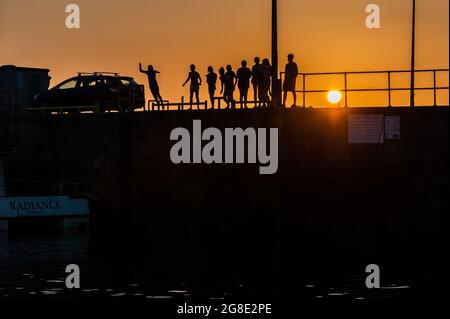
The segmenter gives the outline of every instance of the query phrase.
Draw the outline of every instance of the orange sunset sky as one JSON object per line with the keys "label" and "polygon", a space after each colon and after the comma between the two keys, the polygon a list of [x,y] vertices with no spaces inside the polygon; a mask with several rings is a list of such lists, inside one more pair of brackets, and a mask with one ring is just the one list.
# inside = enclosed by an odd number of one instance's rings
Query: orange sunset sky
{"label": "orange sunset sky", "polygon": [[[134,77],[139,82],[148,86],[146,77],[138,72],[138,63],[153,64],[161,73],[159,80],[162,96],[171,100],[179,100],[182,95],[187,96],[189,89],[181,86],[187,76],[188,66],[192,63],[197,64],[199,73],[204,77],[208,64],[218,68],[227,64],[238,67],[242,58],[252,62],[254,56],[270,57],[270,0],[264,0],[71,0],[0,0],[0,65],[9,64],[24,66],[50,68],[53,86],[80,71],[116,71]],[[286,54],[293,52],[301,71],[308,72],[408,69],[410,65],[411,0],[279,0],[279,26],[280,70],[284,67]],[[449,0],[417,0],[417,69],[448,68],[449,56]],[[81,29],[70,30],[65,27],[66,16],[65,7],[71,3],[77,3],[81,9]],[[369,3],[377,3],[381,8],[381,29],[367,29],[365,25],[366,14],[365,9]],[[318,85],[325,89],[340,88],[340,82],[335,79],[328,79]],[[439,78],[439,85],[448,85],[448,74]],[[448,103],[448,93],[438,96],[441,103]],[[207,99],[206,87],[202,86],[201,99]],[[408,84],[407,79],[399,79],[399,83]],[[418,77],[418,83],[428,80]],[[363,84],[368,79],[359,79]],[[374,102],[378,97],[372,96]]]}

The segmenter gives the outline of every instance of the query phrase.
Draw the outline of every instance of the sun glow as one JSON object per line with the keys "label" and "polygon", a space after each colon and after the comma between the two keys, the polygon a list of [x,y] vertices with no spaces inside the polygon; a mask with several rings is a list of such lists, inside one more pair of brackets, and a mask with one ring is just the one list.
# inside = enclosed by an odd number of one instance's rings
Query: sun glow
{"label": "sun glow", "polygon": [[333,104],[337,104],[341,102],[342,98],[342,95],[340,91],[329,91],[327,97],[328,101]]}

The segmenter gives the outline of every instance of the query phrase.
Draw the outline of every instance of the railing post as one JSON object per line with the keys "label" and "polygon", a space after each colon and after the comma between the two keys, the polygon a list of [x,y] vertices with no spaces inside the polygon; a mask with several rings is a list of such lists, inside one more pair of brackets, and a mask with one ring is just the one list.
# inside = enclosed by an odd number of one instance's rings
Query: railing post
{"label": "railing post", "polygon": [[388,107],[392,107],[391,98],[391,71],[388,71]]}
{"label": "railing post", "polygon": [[[280,102],[281,102],[280,106],[286,108],[286,105],[283,105],[283,97],[285,93],[283,89],[283,84],[282,86],[283,80],[283,72],[279,72],[279,80],[280,98]],[[243,108],[244,103],[241,103],[241,108]],[[241,102],[243,102],[242,100]]]}
{"label": "railing post", "polygon": [[306,105],[306,91],[305,93],[306,89],[306,74],[303,74],[303,93],[302,91],[303,99],[303,106],[305,109]]}
{"label": "railing post", "polygon": [[433,83],[434,99],[434,106],[437,107],[437,83],[436,74],[436,70],[433,70]]}
{"label": "railing post", "polygon": [[344,79],[345,84],[345,88],[344,93],[345,91],[345,108],[348,108],[348,88],[347,77],[347,73],[344,73],[344,75],[345,81]]}

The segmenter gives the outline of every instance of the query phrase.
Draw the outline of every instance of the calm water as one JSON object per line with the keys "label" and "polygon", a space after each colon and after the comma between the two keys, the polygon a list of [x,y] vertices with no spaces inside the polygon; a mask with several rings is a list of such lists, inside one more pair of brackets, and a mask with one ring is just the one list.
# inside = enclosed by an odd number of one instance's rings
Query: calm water
{"label": "calm water", "polygon": [[[194,298],[205,298],[213,300],[242,299],[267,296],[311,300],[354,300],[396,298],[408,298],[412,296],[421,296],[421,288],[411,281],[397,282],[383,282],[383,288],[375,292],[364,288],[364,274],[350,274],[340,280],[334,281],[317,279],[287,282],[275,289],[263,278],[257,286],[241,280],[234,282],[220,281],[203,284],[184,278],[180,278],[175,274],[153,278],[152,274],[138,267],[134,268],[132,260],[118,262],[116,267],[112,259],[95,257],[90,253],[88,233],[74,233],[72,234],[38,236],[26,237],[22,236],[8,237],[4,234],[0,238],[0,299],[20,298],[118,298],[187,300]],[[70,291],[65,287],[65,267],[69,264],[78,264],[81,270],[81,289]]]}

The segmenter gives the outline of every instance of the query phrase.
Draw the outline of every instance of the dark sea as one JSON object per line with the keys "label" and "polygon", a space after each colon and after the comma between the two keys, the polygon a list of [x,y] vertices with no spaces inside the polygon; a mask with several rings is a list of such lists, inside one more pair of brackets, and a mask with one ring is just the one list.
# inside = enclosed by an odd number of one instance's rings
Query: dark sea
{"label": "dark sea", "polygon": [[[205,275],[202,279],[186,276],[184,271],[177,272],[175,267],[171,267],[169,273],[153,272],[153,266],[137,265],[138,261],[126,256],[119,251],[112,255],[104,256],[93,254],[88,232],[75,232],[60,234],[43,234],[31,236],[0,234],[0,300],[17,299],[97,299],[170,300],[181,303],[196,300],[213,300],[223,302],[234,300],[245,302],[274,299],[286,299],[309,302],[346,301],[357,302],[367,300],[434,298],[445,297],[446,281],[440,282],[437,275],[430,273],[415,274],[412,278],[395,281],[388,278],[382,278],[381,289],[368,290],[365,286],[366,275],[364,271],[323,277],[319,274],[306,275],[301,277],[285,274],[279,276],[270,274],[257,280],[246,280],[245,276],[235,277],[226,277],[221,271]],[[81,271],[81,289],[67,289],[65,282],[67,275],[65,269],[68,264],[77,264]],[[154,265],[165,261],[153,260]]]}

